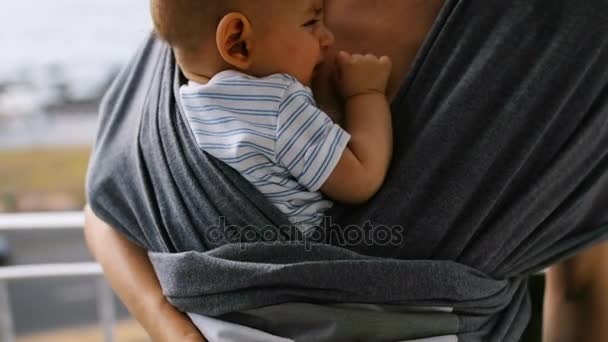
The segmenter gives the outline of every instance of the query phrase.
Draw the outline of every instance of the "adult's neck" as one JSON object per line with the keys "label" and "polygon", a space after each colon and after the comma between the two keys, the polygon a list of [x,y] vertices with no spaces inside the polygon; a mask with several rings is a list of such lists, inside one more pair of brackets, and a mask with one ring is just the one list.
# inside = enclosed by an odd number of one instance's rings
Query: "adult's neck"
{"label": "adult's neck", "polygon": [[391,58],[393,65],[387,91],[387,95],[390,99],[394,98],[407,75],[419,50],[433,25],[439,12],[443,6],[444,0],[326,0],[326,21],[328,26],[333,32],[336,38],[336,43],[329,49],[325,64],[321,66],[318,74],[313,83],[313,89],[319,106],[338,122],[342,112],[342,101],[333,84],[332,75],[334,68],[334,57],[337,52],[344,50],[354,53],[372,53],[378,55],[386,55]]}

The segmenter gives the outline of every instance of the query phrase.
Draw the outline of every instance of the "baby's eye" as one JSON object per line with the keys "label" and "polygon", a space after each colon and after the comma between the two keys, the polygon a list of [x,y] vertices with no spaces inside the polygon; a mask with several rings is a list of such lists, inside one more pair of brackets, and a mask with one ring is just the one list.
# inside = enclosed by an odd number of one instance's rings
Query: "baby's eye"
{"label": "baby's eye", "polygon": [[309,21],[304,24],[303,26],[313,26],[317,24],[321,20],[315,19],[313,19]]}

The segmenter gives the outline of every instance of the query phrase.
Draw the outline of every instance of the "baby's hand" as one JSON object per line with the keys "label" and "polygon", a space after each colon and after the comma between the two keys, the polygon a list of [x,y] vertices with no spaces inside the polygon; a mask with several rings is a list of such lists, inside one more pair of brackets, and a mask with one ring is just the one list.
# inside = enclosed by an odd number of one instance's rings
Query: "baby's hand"
{"label": "baby's hand", "polygon": [[387,85],[391,70],[392,64],[389,57],[383,56],[379,58],[371,54],[364,55],[358,54],[350,54],[341,50],[336,57],[337,70],[336,81],[339,89],[344,99],[361,94],[376,93],[385,94]]}

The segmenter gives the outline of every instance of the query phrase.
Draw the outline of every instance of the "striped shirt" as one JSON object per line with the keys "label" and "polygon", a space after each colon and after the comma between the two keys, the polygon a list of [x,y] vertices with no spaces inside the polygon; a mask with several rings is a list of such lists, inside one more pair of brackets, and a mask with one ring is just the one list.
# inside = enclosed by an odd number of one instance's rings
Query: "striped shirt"
{"label": "striped shirt", "polygon": [[284,74],[275,74],[261,79],[230,70],[216,74],[205,86],[191,81],[180,89],[181,101],[190,126],[200,148],[237,170],[288,217],[291,223],[303,230],[321,223],[324,211],[332,206],[331,202],[318,191],[337,164],[350,138],[349,134],[331,120],[326,113],[317,108],[310,89],[304,86],[291,76]]}

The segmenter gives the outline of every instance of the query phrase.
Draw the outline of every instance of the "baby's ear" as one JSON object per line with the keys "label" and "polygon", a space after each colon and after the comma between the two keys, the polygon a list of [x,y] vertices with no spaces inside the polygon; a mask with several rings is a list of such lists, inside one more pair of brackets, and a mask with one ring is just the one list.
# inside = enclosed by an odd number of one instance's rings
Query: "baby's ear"
{"label": "baby's ear", "polygon": [[216,35],[216,41],[219,52],[225,62],[241,70],[247,70],[251,65],[250,47],[251,43],[251,37],[252,31],[250,22],[242,13],[232,12],[222,18],[217,28]]}

